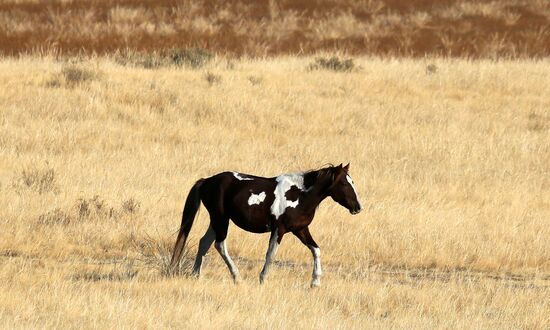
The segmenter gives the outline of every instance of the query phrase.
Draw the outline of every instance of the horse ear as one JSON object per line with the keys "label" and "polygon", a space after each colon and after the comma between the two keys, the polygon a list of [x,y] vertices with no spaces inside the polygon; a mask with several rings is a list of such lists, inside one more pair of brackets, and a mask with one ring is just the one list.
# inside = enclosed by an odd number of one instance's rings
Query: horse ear
{"label": "horse ear", "polygon": [[342,168],[347,172],[349,169],[350,163],[349,163]]}
{"label": "horse ear", "polygon": [[346,172],[342,166],[342,164],[338,165],[340,166],[335,167],[335,170],[337,171],[333,171],[331,175],[331,181],[332,181],[331,185],[329,189],[332,189],[340,180],[346,173]]}

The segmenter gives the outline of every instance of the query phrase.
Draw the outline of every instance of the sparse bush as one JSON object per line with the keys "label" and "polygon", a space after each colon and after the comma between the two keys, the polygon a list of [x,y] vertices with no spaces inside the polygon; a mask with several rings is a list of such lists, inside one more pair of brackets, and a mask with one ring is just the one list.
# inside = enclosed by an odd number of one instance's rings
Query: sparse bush
{"label": "sparse bush", "polygon": [[427,65],[426,68],[426,74],[428,75],[437,73],[438,69],[436,65],[432,63],[432,64]]}
{"label": "sparse bush", "polygon": [[97,195],[90,199],[81,198],[76,201],[74,208],[78,219],[98,218],[102,218],[113,219],[118,218],[119,214],[113,207],[110,207]]}
{"label": "sparse bush", "polygon": [[127,262],[124,262],[121,267],[118,266],[114,269],[108,272],[101,272],[101,269],[96,269],[96,270],[80,272],[73,275],[71,279],[75,281],[90,281],[94,282],[101,281],[125,281],[133,279],[138,273],[133,266],[133,260],[127,260]]}
{"label": "sparse bush", "polygon": [[73,65],[69,65],[71,66],[66,66],[62,68],[61,72],[66,81],[68,85],[77,85],[83,83],[92,79],[95,77],[95,73],[88,69]]}
{"label": "sparse bush", "polygon": [[262,83],[263,79],[260,77],[253,76],[249,76],[248,79],[249,82],[253,85],[257,85]]}
{"label": "sparse bush", "polygon": [[73,88],[81,85],[97,78],[98,74],[94,71],[90,69],[77,65],[73,64],[69,64],[62,67],[61,71],[53,75],[53,77],[46,82],[46,86],[52,88],[66,87]]}
{"label": "sparse bush", "polygon": [[119,272],[113,271],[105,273],[102,273],[98,271],[92,271],[86,272],[76,274],[70,277],[73,281],[89,281],[93,282],[102,281],[122,281],[129,280],[133,278],[137,275],[137,271],[125,272]]}
{"label": "sparse bush", "polygon": [[55,192],[57,188],[56,182],[56,178],[54,169],[50,168],[45,169],[29,168],[31,169],[24,169],[21,173],[15,184],[16,188],[23,188],[32,190],[37,192],[41,194],[48,192]]}
{"label": "sparse bush", "polygon": [[528,130],[533,131],[542,131],[550,127],[550,116],[545,116],[539,115],[535,113],[530,113],[528,117],[528,122],[527,126]]}
{"label": "sparse bush", "polygon": [[103,200],[96,194],[93,198],[79,198],[69,210],[67,211],[57,208],[52,211],[47,212],[39,216],[37,220],[37,224],[44,225],[67,225],[86,221],[109,220],[117,220],[126,215],[135,214],[139,211],[140,203],[132,198],[126,200],[121,203],[121,208],[117,209],[111,206]]}
{"label": "sparse bush", "polygon": [[205,75],[205,79],[208,83],[210,87],[211,86],[213,85],[221,82],[221,76],[219,75],[214,74],[211,72],[207,72]]}
{"label": "sparse bush", "polygon": [[206,50],[202,48],[193,48],[189,49],[174,49],[169,52],[169,56],[172,61],[174,65],[185,65],[192,68],[199,68],[208,63],[214,56],[213,54]]}
{"label": "sparse bush", "polygon": [[72,222],[72,217],[68,214],[58,208],[54,210],[46,213],[39,216],[37,223],[41,225],[67,225]]}
{"label": "sparse bush", "polygon": [[139,59],[136,64],[144,68],[149,69],[155,69],[161,67],[165,65],[165,61],[157,54],[154,53],[150,54],[143,55],[143,58]]}
{"label": "sparse bush", "polygon": [[340,72],[350,72],[356,68],[353,59],[341,59],[336,56],[329,58],[319,58],[315,59],[314,63],[311,63],[308,67],[309,70],[330,70]]}
{"label": "sparse bush", "polygon": [[186,66],[195,69],[201,68],[202,67],[213,59],[214,55],[210,52],[201,48],[175,48],[173,49],[159,52],[137,53],[126,51],[118,53],[115,57],[116,62],[122,65],[132,64],[132,65],[149,69],[154,69],[162,67],[177,66]]}
{"label": "sparse bush", "polygon": [[155,239],[147,235],[139,239],[134,238],[133,245],[135,250],[141,257],[137,258],[146,266],[158,270],[162,276],[190,275],[193,264],[193,259],[188,247],[183,251],[181,259],[175,270],[171,269],[170,266],[173,248],[173,242],[169,240]]}
{"label": "sparse bush", "polygon": [[132,198],[129,199],[124,201],[123,200],[121,207],[123,212],[129,214],[134,214],[139,210],[140,204],[139,202]]}

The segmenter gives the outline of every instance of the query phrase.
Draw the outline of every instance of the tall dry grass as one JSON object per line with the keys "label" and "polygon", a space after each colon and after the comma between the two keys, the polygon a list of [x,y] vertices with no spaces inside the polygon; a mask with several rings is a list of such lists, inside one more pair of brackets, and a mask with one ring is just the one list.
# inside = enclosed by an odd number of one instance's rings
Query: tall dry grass
{"label": "tall dry grass", "polygon": [[[0,323],[2,327],[261,327],[350,328],[379,327],[509,327],[548,328],[550,311],[550,98],[550,63],[546,61],[383,60],[374,58],[354,58],[353,69],[340,72],[328,70],[313,58],[233,61],[217,57],[202,67],[163,65],[150,69],[109,58],[61,60],[25,57],[0,60],[0,266]],[[178,226],[185,195],[194,180],[228,169],[266,176],[347,161],[366,210],[356,217],[329,200],[322,204],[310,230],[321,247],[325,276],[320,291],[307,290],[311,268],[311,254],[294,237],[285,237],[267,285],[259,286],[257,279],[269,238],[230,227],[228,248],[245,278],[243,285],[234,286],[220,257],[212,250],[208,256],[202,281],[161,275]],[[188,263],[207,224],[206,211],[201,213],[192,232]]]}
{"label": "tall dry grass", "polygon": [[54,51],[65,54],[88,53],[108,54],[127,49],[151,53],[160,49],[201,47],[225,55],[259,57],[286,54],[312,54],[322,51],[344,51],[354,54],[362,54],[423,57],[427,54],[474,58],[496,58],[545,57],[550,55],[550,3],[544,0],[456,1],[422,0],[397,1],[393,0],[295,1],[232,1],[118,0],[72,1],[58,0],[43,2],[31,0],[10,0],[0,3],[0,54],[16,55],[29,52]]}

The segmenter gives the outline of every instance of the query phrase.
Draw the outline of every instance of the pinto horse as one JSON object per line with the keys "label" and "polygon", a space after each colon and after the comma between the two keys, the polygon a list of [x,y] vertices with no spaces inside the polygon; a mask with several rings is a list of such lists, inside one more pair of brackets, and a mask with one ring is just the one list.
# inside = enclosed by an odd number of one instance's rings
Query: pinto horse
{"label": "pinto horse", "polygon": [[240,282],[239,272],[227,251],[226,240],[230,218],[241,229],[255,233],[271,233],[265,263],[260,275],[260,284],[265,281],[269,268],[284,235],[291,232],[305,245],[311,250],[314,262],[311,287],[320,287],[321,268],[319,247],[312,237],[308,228],[314,217],[318,205],[329,196],[335,201],[349,210],[351,214],[358,214],[362,209],[353,182],[348,173],[350,164],[344,166],[340,164],[306,172],[280,175],[272,178],[267,178],[234,172],[224,172],[205,179],[198,180],[190,190],[184,207],[181,225],[174,249],[170,267],[174,269],[178,264],[201,200],[210,214],[210,226],[200,241],[193,269],[193,275],[200,276],[203,259],[213,242],[228,267],[235,282]]}

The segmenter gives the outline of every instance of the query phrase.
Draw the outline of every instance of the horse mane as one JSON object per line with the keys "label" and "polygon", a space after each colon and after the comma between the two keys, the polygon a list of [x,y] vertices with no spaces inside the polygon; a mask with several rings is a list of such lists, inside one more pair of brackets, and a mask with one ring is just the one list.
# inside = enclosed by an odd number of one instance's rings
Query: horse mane
{"label": "horse mane", "polygon": [[[304,172],[304,183],[306,187],[308,187],[312,186],[329,173],[331,169],[332,169],[336,166],[331,163],[327,163],[316,169],[311,169],[307,171]],[[313,177],[312,174],[316,174]]]}
{"label": "horse mane", "polygon": [[335,167],[335,165],[331,163],[326,163],[317,168],[310,169],[305,171],[304,174],[307,174],[313,172],[318,172],[322,170],[333,168]]}

